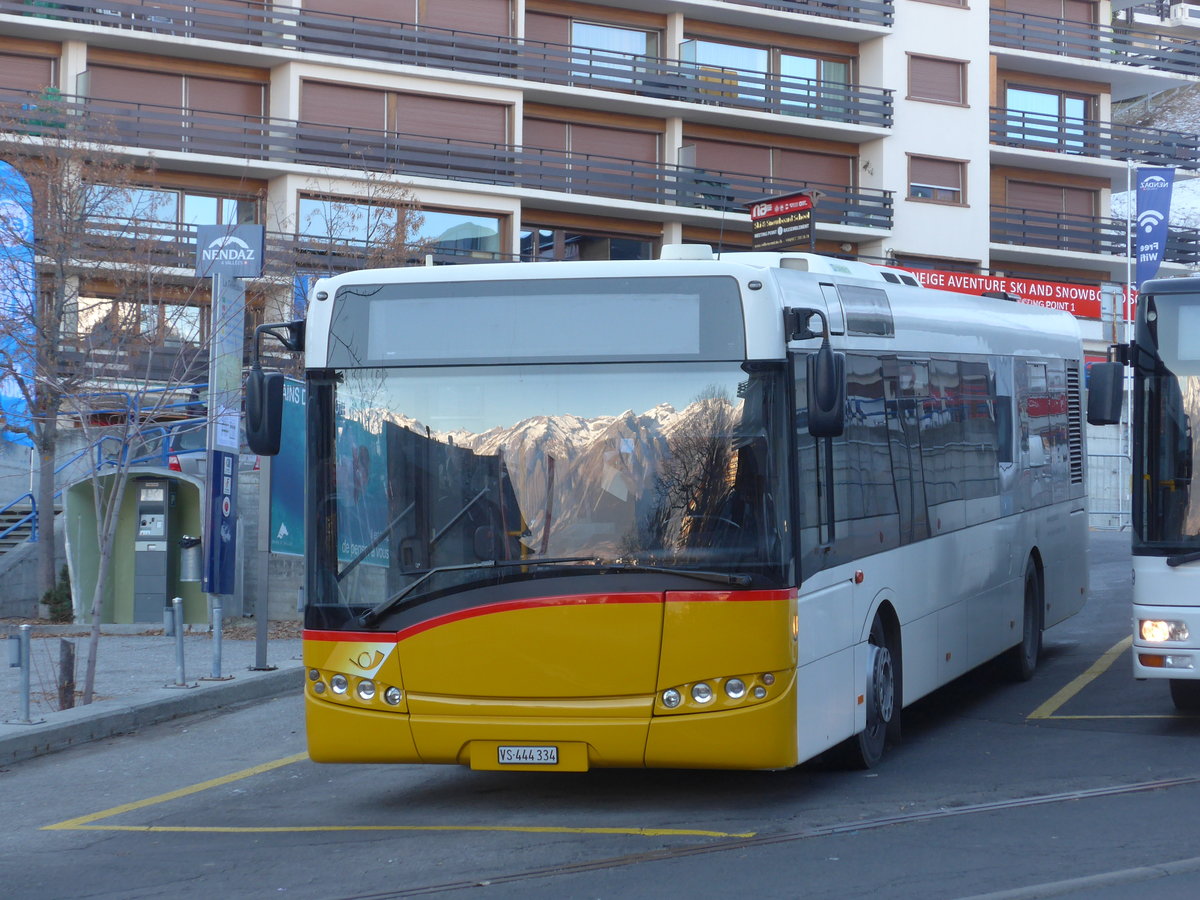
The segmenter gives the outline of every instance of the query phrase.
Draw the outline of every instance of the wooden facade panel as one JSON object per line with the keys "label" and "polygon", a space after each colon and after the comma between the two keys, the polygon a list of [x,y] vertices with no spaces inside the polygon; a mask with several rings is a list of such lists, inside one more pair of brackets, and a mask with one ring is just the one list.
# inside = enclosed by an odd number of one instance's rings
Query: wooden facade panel
{"label": "wooden facade panel", "polygon": [[508,37],[511,33],[511,9],[509,0],[420,0],[419,21],[424,25],[474,33]]}
{"label": "wooden facade panel", "polygon": [[356,18],[375,19],[401,23],[415,23],[417,19],[417,0],[356,0],[352,3],[348,3],[344,0],[303,0],[303,9],[309,12],[347,17],[352,15]]}
{"label": "wooden facade panel", "polygon": [[190,110],[226,113],[233,115],[258,117],[264,115],[264,87],[258,84],[194,77],[188,79],[186,84],[187,96],[186,100],[187,106]]}
{"label": "wooden facade panel", "polygon": [[394,130],[399,133],[463,141],[474,141],[492,143],[508,143],[508,105],[468,101],[452,98],[400,93],[394,95]]}
{"label": "wooden facade panel", "polygon": [[525,19],[525,36],[528,40],[559,44],[568,44],[570,40],[570,19],[563,16],[528,12]]}
{"label": "wooden facade panel", "polygon": [[823,184],[849,187],[854,185],[854,159],[849,157],[825,154],[803,152],[783,149],[776,149],[774,155],[773,177],[793,181],[805,181]]}
{"label": "wooden facade panel", "polygon": [[695,167],[711,171],[723,171],[756,175],[763,177],[769,177],[771,173],[771,151],[769,147],[735,143],[729,143],[703,139],[690,141],[695,148]]}
{"label": "wooden facade panel", "polygon": [[1081,188],[1008,180],[1006,187],[1006,206],[1036,211],[1089,217],[1096,215],[1098,197],[1096,191]]}
{"label": "wooden facade panel", "polygon": [[183,108],[183,75],[130,69],[101,65],[93,65],[88,68],[90,96],[95,99],[134,104],[142,103]]}
{"label": "wooden facade panel", "polygon": [[540,119],[526,119],[523,124],[523,138],[524,146],[535,148],[559,151],[566,151],[568,144],[568,126],[565,122]]}
{"label": "wooden facade panel", "polygon": [[303,81],[301,87],[300,119],[308,123],[385,131],[387,123],[387,92],[380,90],[361,88],[349,85],[309,81]]}
{"label": "wooden facade panel", "polygon": [[18,90],[39,91],[56,83],[56,58],[9,53],[0,51],[0,73],[4,73],[0,82],[4,88]]}
{"label": "wooden facade panel", "polygon": [[570,140],[572,153],[583,153],[600,156],[609,156],[655,164],[658,160],[659,135],[652,133],[600,128],[588,125],[574,124],[571,128]]}

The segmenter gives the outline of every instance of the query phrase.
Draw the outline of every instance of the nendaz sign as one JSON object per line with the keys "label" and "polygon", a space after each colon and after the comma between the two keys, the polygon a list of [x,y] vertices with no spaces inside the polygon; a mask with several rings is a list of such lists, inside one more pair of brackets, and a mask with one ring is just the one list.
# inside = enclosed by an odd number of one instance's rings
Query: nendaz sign
{"label": "nendaz sign", "polygon": [[196,273],[198,277],[221,276],[239,278],[258,277],[262,274],[265,231],[262,225],[242,225],[236,226],[206,225],[197,227],[196,258]]}

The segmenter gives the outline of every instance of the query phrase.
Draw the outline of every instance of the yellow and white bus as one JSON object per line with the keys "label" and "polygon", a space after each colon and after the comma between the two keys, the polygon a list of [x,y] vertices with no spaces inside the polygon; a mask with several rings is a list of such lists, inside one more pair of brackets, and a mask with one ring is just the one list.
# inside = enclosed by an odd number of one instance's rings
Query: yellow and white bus
{"label": "yellow and white bus", "polygon": [[[260,327],[304,353],[307,410],[305,692],[309,754],[318,762],[447,763],[488,770],[584,771],[596,767],[786,768],[836,747],[862,766],[875,765],[898,730],[901,708],[987,660],[1005,654],[1016,678],[1032,677],[1045,628],[1077,612],[1086,597],[1086,523],[1080,338],[1072,316],[1007,300],[934,292],[900,271],[789,253],[712,254],[706,246],[667,247],[661,260],[509,264],[361,271],[320,280],[312,287],[307,322]],[[258,453],[278,448],[281,377],[257,366],[247,394],[248,437]]]}

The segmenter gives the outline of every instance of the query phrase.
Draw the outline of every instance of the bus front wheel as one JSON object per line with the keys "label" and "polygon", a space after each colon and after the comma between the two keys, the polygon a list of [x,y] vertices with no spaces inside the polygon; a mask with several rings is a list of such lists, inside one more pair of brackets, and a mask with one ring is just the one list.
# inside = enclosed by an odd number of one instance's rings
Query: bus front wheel
{"label": "bus front wheel", "polygon": [[898,730],[900,709],[896,659],[881,618],[877,615],[873,621],[868,640],[868,660],[864,699],[866,707],[866,720],[864,729],[848,741],[844,747],[846,761],[851,767],[865,769],[873,768],[882,758],[890,734]]}
{"label": "bus front wheel", "polygon": [[1200,713],[1200,680],[1170,679],[1169,683],[1172,700],[1177,710],[1190,713]]}

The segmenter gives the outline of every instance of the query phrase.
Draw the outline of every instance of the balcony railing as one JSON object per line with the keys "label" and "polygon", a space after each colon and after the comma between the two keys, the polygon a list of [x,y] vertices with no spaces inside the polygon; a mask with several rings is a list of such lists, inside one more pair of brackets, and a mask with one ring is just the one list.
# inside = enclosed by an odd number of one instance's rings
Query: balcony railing
{"label": "balcony railing", "polygon": [[839,19],[867,24],[892,25],[894,18],[893,3],[889,0],[861,0],[861,2],[820,2],[820,0],[725,0],[732,4],[770,9]]}
{"label": "balcony railing", "polygon": [[[516,80],[632,94],[639,96],[859,125],[886,127],[892,125],[893,93],[890,89],[827,82],[724,67],[718,69],[694,63],[535,41],[525,41],[346,15],[330,15],[278,7],[266,11],[260,6],[236,7],[197,0],[172,9],[106,1],[101,7],[80,3],[53,3],[32,7],[22,0],[0,0],[0,12],[161,34],[339,56],[437,68]],[[878,4],[841,4],[839,8],[885,6]],[[820,7],[818,3],[794,3],[789,6]]]}
{"label": "balcony railing", "polygon": [[29,135],[53,137],[69,125],[99,139],[145,150],[172,151],[258,161],[352,169],[586,196],[727,212],[744,212],[747,204],[764,196],[814,188],[822,191],[816,222],[860,227],[890,228],[892,219],[892,195],[890,191],[718,171],[590,154],[523,148],[516,145],[460,141],[374,130],[340,127],[298,121],[181,110],[167,106],[106,104],[67,97],[50,109],[39,108],[35,95],[0,88],[0,120],[6,128]]}
{"label": "balcony railing", "polygon": [[[1057,250],[1065,254],[1085,253],[1124,257],[1128,254],[1127,221],[1119,219],[1046,212],[993,205],[991,209],[991,242]],[[1200,230],[1171,226],[1164,257],[1166,261],[1183,264],[1200,264]]]}
{"label": "balcony railing", "polygon": [[993,8],[991,12],[991,44],[996,46],[1153,69],[1195,76],[1200,74],[1200,45],[1194,40],[1176,38],[1155,32],[1123,27],[1077,22]]}
{"label": "balcony railing", "polygon": [[1140,164],[1170,166],[1188,169],[1200,169],[1200,136],[1188,133],[1107,123],[1093,120],[1053,117],[1041,114],[994,108],[991,112],[991,138],[992,144],[1122,161],[1132,160]]}

